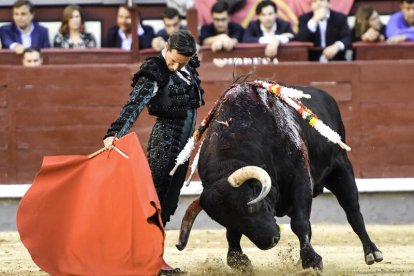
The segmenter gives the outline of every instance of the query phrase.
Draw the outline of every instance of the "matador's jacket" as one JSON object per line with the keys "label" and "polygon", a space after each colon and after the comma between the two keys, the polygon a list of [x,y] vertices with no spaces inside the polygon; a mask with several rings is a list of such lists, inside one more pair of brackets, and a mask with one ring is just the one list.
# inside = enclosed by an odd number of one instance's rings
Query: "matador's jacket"
{"label": "matador's jacket", "polygon": [[150,135],[147,151],[148,159],[152,174],[154,183],[162,208],[162,218],[164,225],[174,213],[177,207],[180,191],[184,182],[189,162],[180,166],[172,177],[168,174],[174,166],[176,158],[185,145],[194,130],[196,118],[196,109],[204,104],[203,93],[196,69],[200,64],[197,56],[192,57],[186,67],[176,72],[169,71],[164,58],[161,54],[160,56],[148,58],[141,66],[139,70],[134,76],[132,82],[133,89],[131,93],[130,98],[121,111],[120,116],[110,127],[105,137],[114,136],[121,137],[127,133],[146,105],[150,114],[158,117]]}

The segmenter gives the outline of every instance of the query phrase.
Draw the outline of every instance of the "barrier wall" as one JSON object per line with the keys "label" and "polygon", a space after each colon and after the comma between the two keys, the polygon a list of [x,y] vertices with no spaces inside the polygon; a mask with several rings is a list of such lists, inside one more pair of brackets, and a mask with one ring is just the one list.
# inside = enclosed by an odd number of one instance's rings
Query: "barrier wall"
{"label": "barrier wall", "polygon": [[[101,147],[102,139],[109,125],[117,116],[130,91],[130,80],[139,65],[135,64],[85,64],[81,65],[47,65],[36,68],[25,68],[21,66],[0,66],[0,183],[31,183],[44,155],[79,154],[87,154],[93,152]],[[414,60],[401,61],[367,61],[322,64],[305,62],[287,62],[274,65],[260,65],[255,70],[255,78],[267,78],[288,84],[312,85],[324,89],[333,95],[339,104],[347,131],[347,142],[352,148],[350,155],[356,171],[356,177],[414,177],[414,115],[411,90],[414,84],[411,72],[414,65]],[[233,81],[232,77],[250,73],[252,66],[225,66],[220,68],[211,63],[202,63],[200,74],[206,94],[206,106],[201,108],[198,117],[199,121],[203,118],[221,93]],[[145,149],[147,141],[154,120],[144,111],[137,122],[134,129],[138,134]]]}

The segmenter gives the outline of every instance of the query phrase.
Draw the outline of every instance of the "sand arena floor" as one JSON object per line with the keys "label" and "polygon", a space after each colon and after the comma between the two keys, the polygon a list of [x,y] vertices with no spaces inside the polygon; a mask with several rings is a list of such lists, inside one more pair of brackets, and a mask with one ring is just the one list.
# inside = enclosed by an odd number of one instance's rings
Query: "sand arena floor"
{"label": "sand arena floor", "polygon": [[[384,255],[384,260],[371,266],[365,265],[361,243],[349,225],[338,225],[318,224],[313,226],[313,233],[312,242],[316,251],[324,258],[324,269],[322,273],[309,269],[304,271],[297,263],[299,257],[298,248],[298,240],[288,227],[283,228],[281,241],[275,248],[265,251],[258,250],[246,237],[242,241],[242,247],[251,260],[255,270],[255,275],[353,275],[414,275],[414,225],[368,225],[367,228],[372,238]],[[184,251],[180,252],[174,246],[178,237],[178,231],[171,231],[167,232],[165,257],[172,265],[181,267],[189,275],[233,275],[237,276],[241,274],[231,270],[226,264],[227,244],[224,230],[193,230],[187,247]],[[47,274],[39,269],[32,261],[29,254],[20,241],[18,233],[14,232],[0,232],[0,275],[33,275],[38,276]]]}

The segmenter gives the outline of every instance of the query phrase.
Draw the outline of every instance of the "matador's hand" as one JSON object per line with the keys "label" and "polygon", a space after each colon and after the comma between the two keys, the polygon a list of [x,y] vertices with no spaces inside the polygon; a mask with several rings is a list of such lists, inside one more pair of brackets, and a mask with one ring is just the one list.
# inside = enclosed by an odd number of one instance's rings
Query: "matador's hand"
{"label": "matador's hand", "polygon": [[103,141],[105,148],[110,149],[111,149],[114,141],[118,139],[114,136],[110,136],[110,137],[105,138]]}

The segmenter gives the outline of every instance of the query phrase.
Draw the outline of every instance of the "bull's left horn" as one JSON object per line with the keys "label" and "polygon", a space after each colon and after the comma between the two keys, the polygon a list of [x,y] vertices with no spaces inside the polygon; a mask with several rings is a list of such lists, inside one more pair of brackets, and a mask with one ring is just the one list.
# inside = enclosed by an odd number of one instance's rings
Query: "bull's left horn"
{"label": "bull's left horn", "polygon": [[258,197],[247,203],[249,205],[256,203],[260,201],[265,198],[270,191],[271,187],[271,179],[268,173],[263,169],[259,167],[255,166],[245,166],[232,173],[228,178],[228,181],[232,187],[239,187],[246,181],[253,178],[259,180],[262,185],[262,189]]}
{"label": "bull's left horn", "polygon": [[195,219],[202,209],[201,205],[200,204],[200,197],[197,197],[188,207],[184,216],[182,222],[180,230],[179,239],[178,243],[176,245],[177,249],[181,251],[186,247],[189,237],[191,230],[193,224]]}

